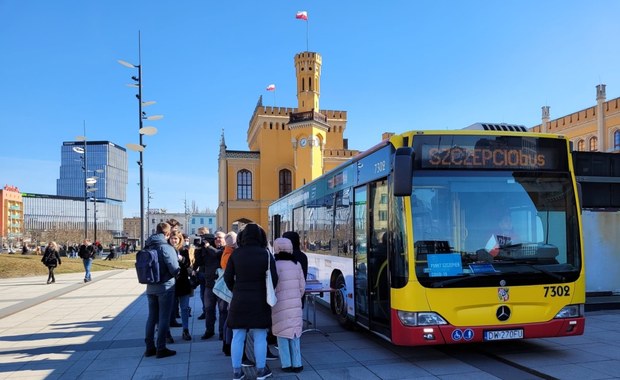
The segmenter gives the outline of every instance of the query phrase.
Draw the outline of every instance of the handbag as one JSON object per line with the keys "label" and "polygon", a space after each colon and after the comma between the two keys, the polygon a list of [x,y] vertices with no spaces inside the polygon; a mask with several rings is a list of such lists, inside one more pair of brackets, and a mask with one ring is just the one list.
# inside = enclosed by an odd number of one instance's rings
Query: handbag
{"label": "handbag", "polygon": [[189,281],[189,283],[192,289],[195,289],[200,285],[196,275],[189,275],[188,279]]}
{"label": "handbag", "polygon": [[271,255],[268,250],[267,252],[268,262],[268,267],[266,273],[266,300],[269,305],[273,307],[277,302],[277,299],[273,283],[270,269]]}
{"label": "handbag", "polygon": [[224,271],[220,268],[217,269],[218,278],[215,283],[213,288],[213,292],[217,297],[226,302],[230,303],[233,295],[231,290],[229,289],[224,280],[224,275],[223,277]]}

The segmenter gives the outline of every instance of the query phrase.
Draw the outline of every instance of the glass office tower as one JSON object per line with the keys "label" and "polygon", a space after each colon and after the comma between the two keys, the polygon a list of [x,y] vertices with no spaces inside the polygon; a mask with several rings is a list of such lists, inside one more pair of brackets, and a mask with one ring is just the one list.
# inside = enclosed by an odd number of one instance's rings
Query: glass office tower
{"label": "glass office tower", "polygon": [[[87,169],[87,177],[97,177],[97,183],[91,186],[97,189],[94,193],[89,193],[89,197],[94,197],[99,200],[107,199],[124,202],[126,198],[126,188],[128,181],[128,166],[126,149],[108,141],[86,141],[86,147],[84,141],[76,141],[72,142],[63,142],[61,150],[61,158],[60,177],[57,181],[57,196],[84,197],[85,183],[84,170]],[[83,154],[85,148],[87,154]]]}
{"label": "glass office tower", "polygon": [[[68,230],[83,230],[85,218],[84,209],[84,197],[76,197],[58,196],[41,194],[23,193],[22,197],[24,206],[24,222],[26,230],[31,231]],[[96,206],[91,198],[87,203],[89,237],[93,237],[95,218],[95,211],[97,227],[100,232],[108,231],[114,236],[123,234],[123,208],[121,202],[110,200],[96,200]]]}

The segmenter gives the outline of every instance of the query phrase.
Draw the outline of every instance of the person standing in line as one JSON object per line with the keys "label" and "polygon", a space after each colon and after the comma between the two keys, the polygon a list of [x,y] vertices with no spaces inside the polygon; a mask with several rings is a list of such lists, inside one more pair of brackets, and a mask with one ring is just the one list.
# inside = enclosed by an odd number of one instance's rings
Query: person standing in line
{"label": "person standing in line", "polygon": [[238,242],[239,246],[229,258],[224,275],[226,284],[233,294],[228,313],[228,325],[233,331],[233,337],[231,347],[231,359],[233,370],[233,380],[239,380],[245,377],[242,367],[242,359],[246,334],[248,330],[254,337],[253,343],[257,372],[256,380],[263,380],[273,375],[271,371],[266,365],[267,345],[267,332],[271,325],[271,308],[266,300],[265,274],[269,265],[272,278],[273,286],[277,287],[278,277],[274,258],[267,249],[268,244],[265,231],[257,224],[249,223],[238,236]]}
{"label": "person standing in line", "polygon": [[217,231],[214,236],[213,246],[207,241],[204,248],[205,256],[204,272],[205,280],[204,302],[205,310],[205,334],[200,338],[204,340],[210,338],[215,335],[216,309],[217,305],[219,313],[218,331],[220,338],[223,338],[223,330],[224,322],[227,316],[227,308],[222,310],[223,305],[218,303],[219,300],[213,292],[213,287],[217,278],[217,270],[220,266],[221,259],[225,244],[225,232]]}
{"label": "person standing in line", "polygon": [[48,267],[48,275],[47,284],[55,283],[54,269],[61,264],[61,258],[60,258],[58,246],[56,242],[52,241],[48,245],[41,261]]}
{"label": "person standing in line", "polygon": [[292,244],[293,248],[293,255],[298,263],[299,262],[302,268],[305,281],[307,279],[308,271],[308,260],[307,256],[300,248],[300,238],[298,233],[293,231],[286,231],[282,236],[282,237],[290,240]]}
{"label": "person standing in line", "polygon": [[[223,271],[225,271],[228,261],[233,252],[237,247],[237,234],[233,231],[231,231],[226,234],[224,239],[226,244],[223,251],[221,260],[220,265]],[[222,350],[226,356],[230,356],[231,354],[232,330],[227,326],[227,317],[224,321],[223,330],[223,334],[222,339],[223,343]],[[220,310],[224,309],[228,311],[229,304],[225,301],[220,299],[219,302],[224,305],[219,306]],[[221,313],[220,316],[221,319]]]}
{"label": "person standing in line", "polygon": [[[175,277],[180,273],[179,263],[176,251],[166,240],[170,237],[171,229],[170,224],[164,223],[159,223],[156,228],[156,233],[146,240],[145,247],[152,247],[156,249],[158,254],[160,282],[152,284],[147,284],[146,291],[149,312],[146,324],[145,335],[146,350],[144,354],[145,357],[155,356],[159,359],[175,355],[176,351],[166,348],[166,339],[169,332],[169,323],[170,313],[175,293]],[[157,325],[157,337],[155,341],[155,328]]]}
{"label": "person standing in line", "polygon": [[182,334],[182,338],[187,341],[192,341],[191,335],[189,332],[189,299],[193,294],[193,289],[189,280],[189,273],[188,269],[190,265],[189,251],[184,245],[184,240],[181,232],[173,231],[173,232],[169,239],[169,243],[174,247],[177,252],[180,270],[179,274],[176,279],[175,290],[175,295],[179,302],[181,311],[180,312],[183,330]]}
{"label": "person standing in line", "polygon": [[197,233],[201,238],[194,241],[194,263],[192,267],[193,273],[196,277],[200,286],[199,293],[200,291],[200,298],[202,305],[202,313],[198,316],[197,320],[204,320],[206,317],[204,300],[205,288],[205,278],[204,274],[205,268],[204,269],[206,253],[205,244],[205,239],[210,233],[209,229],[203,226],[198,228]]}
{"label": "person standing in line", "polygon": [[84,283],[92,281],[91,270],[92,262],[96,254],[96,249],[93,245],[89,239],[85,239],[79,249],[78,252],[79,257],[82,259],[85,271]]}
{"label": "person standing in line", "polygon": [[301,265],[293,255],[293,246],[290,240],[286,238],[279,238],[274,241],[275,262],[278,274],[278,283],[276,289],[277,304],[272,307],[272,332],[277,338],[281,364],[283,372],[299,372],[303,371],[300,348],[300,339],[303,329],[302,298],[304,294],[306,282]]}
{"label": "person standing in line", "polygon": [[[299,262],[303,270],[304,280],[307,280],[308,272],[308,259],[306,254],[301,250],[300,245],[300,238],[298,233],[293,231],[287,231],[281,236],[290,240],[292,244],[293,248],[293,255],[298,263]],[[302,309],[305,304],[305,295],[302,295]]]}

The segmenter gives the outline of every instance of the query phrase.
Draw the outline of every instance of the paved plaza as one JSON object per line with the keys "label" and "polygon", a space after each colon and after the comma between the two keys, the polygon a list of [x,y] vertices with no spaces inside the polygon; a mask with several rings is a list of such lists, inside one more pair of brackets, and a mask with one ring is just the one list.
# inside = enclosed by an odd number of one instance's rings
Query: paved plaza
{"label": "paved plaza", "polygon": [[[232,379],[230,358],[223,355],[217,336],[205,341],[200,340],[205,322],[197,319],[197,312],[190,319],[191,342],[182,341],[180,328],[171,329],[176,342],[170,346],[178,355],[165,359],[144,358],[144,329],[147,312],[145,286],[138,283],[133,269],[93,273],[93,281],[87,284],[82,281],[82,273],[58,275],[56,284],[45,285],[46,276],[0,280],[0,379],[114,379]],[[425,347],[396,347],[366,332],[344,330],[320,307],[317,316],[317,324],[328,336],[317,332],[305,333],[302,338],[303,373],[295,374],[281,372],[279,360],[268,362],[276,379],[476,379],[520,378],[603,379],[620,378],[620,313],[616,310],[589,312],[585,335],[581,337],[522,341],[488,346],[496,359],[489,363],[490,355],[481,355],[480,346],[462,346],[449,348]],[[199,310],[199,299],[193,296],[191,303],[193,311]],[[254,379],[254,368],[245,368],[247,379]]]}

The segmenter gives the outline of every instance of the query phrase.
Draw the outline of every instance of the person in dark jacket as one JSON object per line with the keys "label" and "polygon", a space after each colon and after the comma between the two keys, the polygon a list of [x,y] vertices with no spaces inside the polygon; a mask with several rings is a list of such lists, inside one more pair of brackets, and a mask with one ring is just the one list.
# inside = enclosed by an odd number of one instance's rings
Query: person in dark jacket
{"label": "person in dark jacket", "polygon": [[200,287],[199,289],[200,299],[202,303],[202,312],[197,319],[204,320],[206,317],[204,300],[205,286],[205,272],[206,246],[204,237],[210,234],[209,229],[203,226],[198,228],[197,233],[201,238],[193,240],[195,248],[194,253],[194,262],[192,265],[192,272],[196,277]]}
{"label": "person in dark jacket", "polygon": [[[158,223],[156,230],[156,234],[152,235],[146,242],[144,246],[149,248],[153,247],[157,250],[158,256],[160,276],[160,282],[146,285],[146,292],[148,304],[148,318],[146,323],[145,336],[146,350],[143,356],[147,357],[156,355],[157,358],[164,358],[169,356],[176,355],[176,351],[171,350],[166,347],[166,339],[169,332],[169,320],[175,293],[175,278],[178,274],[180,270],[177,254],[175,250],[167,241],[171,232],[171,228],[169,224],[165,223]],[[157,325],[157,337],[155,341],[155,328]]]}
{"label": "person in dark jacket", "polygon": [[298,233],[293,231],[287,231],[281,236],[290,240],[293,246],[293,255],[296,261],[300,263],[303,271],[304,277],[307,281],[308,269],[308,260],[307,256],[300,248],[300,238]]}
{"label": "person in dark jacket", "polygon": [[271,375],[271,370],[266,366],[267,344],[267,332],[272,323],[271,316],[271,308],[266,300],[267,294],[266,290],[265,275],[269,264],[274,288],[277,284],[278,276],[274,258],[267,249],[268,244],[265,231],[257,224],[252,223],[247,225],[239,235],[237,242],[239,246],[229,258],[224,275],[226,285],[232,290],[233,296],[229,306],[227,324],[233,331],[233,337],[231,347],[231,357],[234,379],[243,379],[242,361],[244,342],[248,330],[253,334],[254,350],[257,372],[257,379],[264,379]]}
{"label": "person in dark jacket", "polygon": [[[221,259],[225,244],[224,238],[225,234],[222,232],[217,232],[216,234],[206,238],[202,249],[204,260],[203,272],[205,284],[204,287],[203,302],[205,314],[205,325],[206,329],[204,335],[201,336],[201,339],[208,339],[215,335],[214,331],[216,318],[216,309],[218,299],[213,292],[213,288],[217,279],[217,270],[220,266]],[[226,310],[220,308],[219,331],[220,337],[223,337],[223,327],[226,316]]]}
{"label": "person in dark jacket", "polygon": [[43,256],[41,261],[48,267],[48,275],[47,284],[55,283],[54,269],[61,264],[61,258],[60,260],[59,250],[58,246],[56,242],[52,241],[48,245]]}
{"label": "person in dark jacket", "polygon": [[[175,290],[175,294],[180,306],[181,324],[183,328],[182,338],[187,341],[191,341],[192,339],[189,330],[189,298],[193,296],[194,290],[190,283],[189,276],[190,260],[189,255],[189,251],[184,245],[184,240],[181,232],[173,230],[172,234],[169,239],[169,243],[174,247],[178,255],[180,271],[176,279]],[[174,308],[172,310],[174,313]]]}
{"label": "person in dark jacket", "polygon": [[92,279],[91,274],[91,270],[92,262],[95,257],[96,253],[96,249],[89,239],[84,239],[83,244],[79,247],[78,256],[82,259],[85,270],[84,282],[90,282]]}

